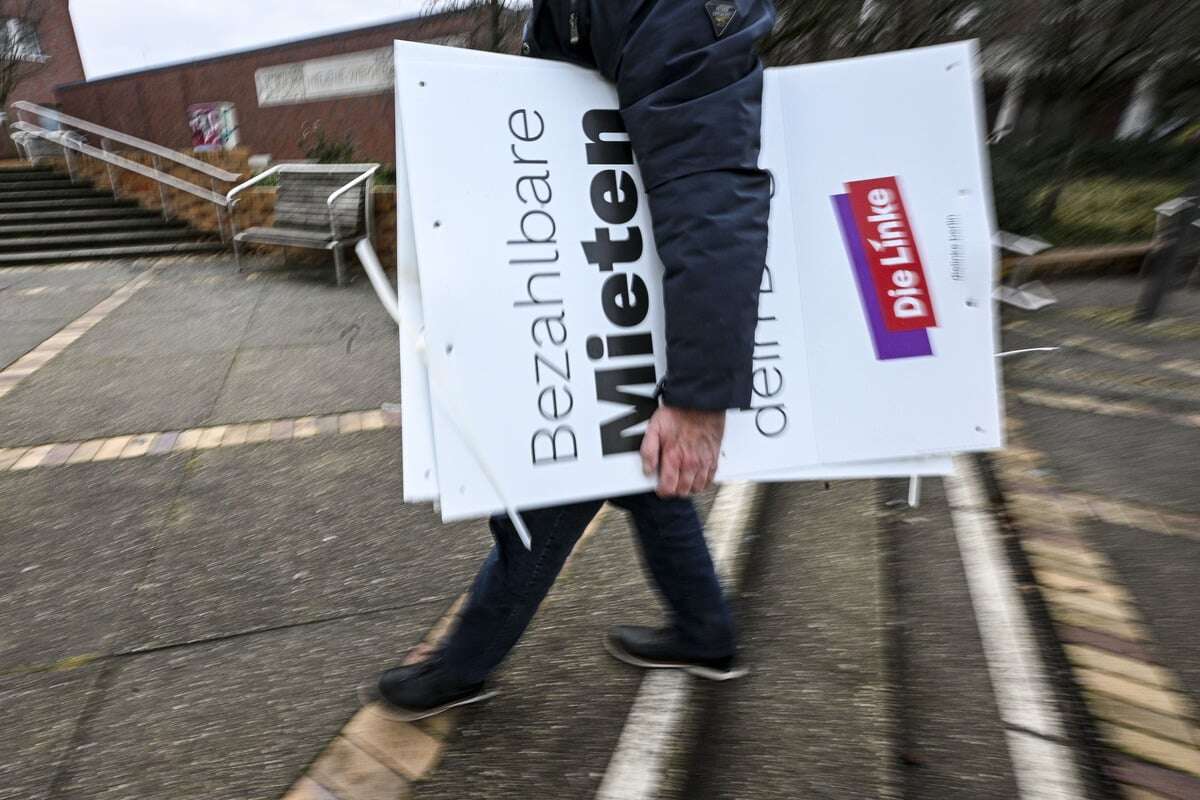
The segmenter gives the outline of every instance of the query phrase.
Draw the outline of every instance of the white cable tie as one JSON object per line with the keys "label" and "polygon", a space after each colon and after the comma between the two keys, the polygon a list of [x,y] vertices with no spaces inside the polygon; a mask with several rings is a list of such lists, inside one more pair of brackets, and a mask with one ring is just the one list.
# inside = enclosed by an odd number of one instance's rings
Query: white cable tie
{"label": "white cable tie", "polygon": [[483,454],[482,450],[460,422],[461,417],[440,392],[432,391],[433,385],[443,383],[434,379],[434,365],[430,362],[424,327],[417,331],[399,312],[399,302],[391,302],[395,292],[383,271],[377,255],[368,239],[363,239],[356,247],[356,252],[381,302],[392,318],[415,342],[414,348],[425,368],[431,389],[430,397],[450,423],[476,461],[487,480],[500,499],[506,513],[527,550],[532,550],[531,535],[513,504],[508,499],[507,495]]}
{"label": "white cable tie", "polygon": [[996,355],[997,359],[1007,359],[1008,356],[1013,355],[1021,355],[1027,353],[1054,353],[1055,350],[1061,350],[1062,348],[1053,347],[1051,348],[1026,348],[1023,350],[1007,350],[1002,353],[997,353]]}

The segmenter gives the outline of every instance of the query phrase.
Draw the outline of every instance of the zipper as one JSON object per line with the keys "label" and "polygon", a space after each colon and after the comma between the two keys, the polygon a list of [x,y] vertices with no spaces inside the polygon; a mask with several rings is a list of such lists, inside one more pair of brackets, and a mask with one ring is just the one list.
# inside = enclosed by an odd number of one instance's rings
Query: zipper
{"label": "zipper", "polygon": [[570,0],[570,11],[568,19],[569,33],[569,41],[572,46],[578,45],[580,40],[578,19],[577,4],[578,0]]}

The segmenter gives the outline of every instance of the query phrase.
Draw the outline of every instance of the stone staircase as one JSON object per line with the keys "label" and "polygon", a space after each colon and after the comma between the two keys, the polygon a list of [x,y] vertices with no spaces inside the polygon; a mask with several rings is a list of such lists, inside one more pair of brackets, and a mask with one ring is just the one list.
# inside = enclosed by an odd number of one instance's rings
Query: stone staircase
{"label": "stone staircase", "polygon": [[143,208],[134,201],[114,199],[109,191],[78,181],[49,167],[29,165],[0,166],[0,267],[74,260],[216,252],[225,248],[212,234],[192,229],[184,222],[164,219],[160,212]]}

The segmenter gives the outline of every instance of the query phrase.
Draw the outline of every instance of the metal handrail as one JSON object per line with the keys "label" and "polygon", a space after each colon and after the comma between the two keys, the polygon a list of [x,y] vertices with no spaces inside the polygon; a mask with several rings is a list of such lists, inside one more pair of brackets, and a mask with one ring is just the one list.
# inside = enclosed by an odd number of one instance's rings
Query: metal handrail
{"label": "metal handrail", "polygon": [[235,197],[243,191],[275,174],[279,171],[279,164],[259,173],[250,179],[236,186],[227,193],[225,198],[227,206],[232,208],[236,203]]}
{"label": "metal handrail", "polygon": [[223,195],[193,184],[171,175],[99,148],[94,147],[61,132],[48,131],[26,122],[16,122],[12,127],[16,130],[51,142],[104,162],[141,175],[176,189],[193,195],[222,207],[227,207],[227,198]]}
{"label": "metal handrail", "polygon": [[19,112],[34,114],[95,135],[113,142],[120,143],[181,165],[226,183],[234,183],[241,177],[241,173],[233,173],[201,160],[185,155],[166,147],[99,125],[87,121],[28,101],[18,101],[11,105]]}
{"label": "metal handrail", "polygon": [[348,183],[330,195],[326,204],[332,207],[336,200],[351,189],[371,178],[379,169],[381,165],[371,165],[357,178]]}
{"label": "metal handrail", "polygon": [[[117,181],[113,173],[113,166],[148,178],[157,182],[163,218],[170,219],[169,199],[165,187],[170,187],[200,198],[215,205],[218,230],[222,242],[226,242],[225,218],[228,202],[225,196],[215,191],[215,178],[210,178],[211,189],[206,189],[157,169],[158,157],[154,159],[155,167],[150,167],[103,149],[85,143],[82,136],[74,131],[50,131],[27,122],[19,121],[11,126],[16,132],[13,136],[14,142],[20,144],[20,140],[35,137],[61,147],[71,178],[75,178],[75,169],[70,155],[73,151],[93,158],[106,164],[110,188],[115,198],[119,196]],[[28,145],[23,148],[28,153]]]}

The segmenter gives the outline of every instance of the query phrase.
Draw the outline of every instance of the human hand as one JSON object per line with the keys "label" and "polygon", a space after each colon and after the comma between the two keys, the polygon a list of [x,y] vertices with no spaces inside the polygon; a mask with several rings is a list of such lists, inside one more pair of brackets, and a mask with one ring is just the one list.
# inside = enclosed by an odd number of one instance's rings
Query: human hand
{"label": "human hand", "polygon": [[657,492],[661,498],[683,497],[702,492],[711,485],[716,471],[725,428],[726,412],[693,410],[662,406],[654,414],[648,424],[641,451],[644,472],[647,476],[659,473]]}

